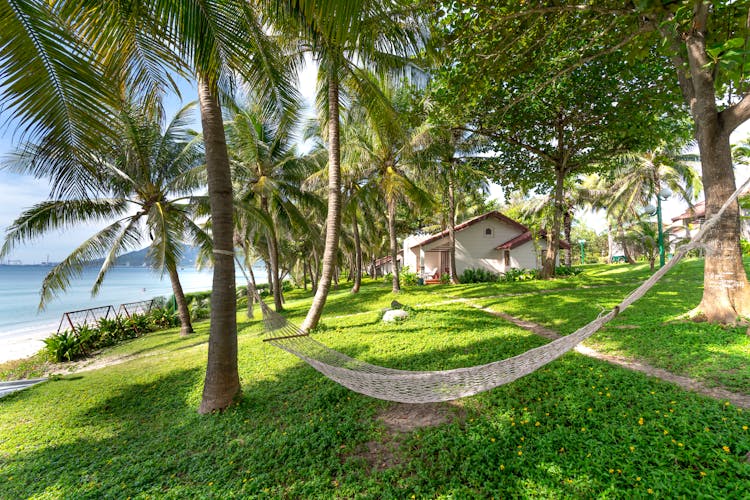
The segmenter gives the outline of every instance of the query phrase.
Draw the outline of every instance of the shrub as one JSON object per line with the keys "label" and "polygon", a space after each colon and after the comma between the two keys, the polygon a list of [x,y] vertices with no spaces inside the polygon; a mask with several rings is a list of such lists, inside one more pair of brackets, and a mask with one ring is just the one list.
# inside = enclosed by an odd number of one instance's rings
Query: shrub
{"label": "shrub", "polygon": [[440,283],[442,284],[446,284],[450,283],[451,279],[450,280],[450,275],[446,273],[442,273],[440,277]]}
{"label": "shrub", "polygon": [[71,361],[81,355],[81,341],[74,331],[65,330],[52,335],[44,340],[45,348],[51,359],[56,362]]}
{"label": "shrub", "polygon": [[743,239],[742,238],[740,242],[741,246],[741,249],[742,255],[746,255],[744,256],[750,255],[750,241]]}
{"label": "shrub", "polygon": [[500,276],[500,281],[511,282],[526,281],[531,280],[538,279],[539,275],[539,271],[535,269],[525,269],[521,268],[517,269],[516,268],[512,268],[507,271]]}
{"label": "shrub", "polygon": [[497,282],[499,277],[498,274],[492,272],[482,268],[469,268],[464,270],[459,280],[463,283],[474,283]]}
{"label": "shrub", "polygon": [[582,268],[573,266],[559,266],[555,268],[555,276],[575,276],[579,274],[583,271]]}
{"label": "shrub", "polygon": [[173,311],[162,308],[154,309],[149,313],[151,323],[154,330],[163,329],[178,326],[180,322],[178,315]]}
{"label": "shrub", "polygon": [[411,286],[416,285],[418,281],[417,282],[418,277],[416,273],[412,272],[408,266],[406,266],[400,271],[399,276],[399,282],[401,286]]}
{"label": "shrub", "polygon": [[189,305],[191,320],[196,321],[210,317],[210,300],[206,298],[202,299],[193,300]]}

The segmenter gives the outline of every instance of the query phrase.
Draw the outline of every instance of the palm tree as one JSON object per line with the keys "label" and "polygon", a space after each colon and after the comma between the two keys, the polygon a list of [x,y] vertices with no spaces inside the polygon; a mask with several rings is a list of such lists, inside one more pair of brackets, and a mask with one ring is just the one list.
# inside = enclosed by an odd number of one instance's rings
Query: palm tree
{"label": "palm tree", "polygon": [[[42,137],[44,150],[58,150],[56,167],[52,175],[53,192],[81,191],[96,179],[94,166],[86,166],[84,152],[97,149],[90,146],[108,135],[121,88],[129,88],[152,104],[158,104],[159,91],[174,85],[170,71],[197,78],[214,240],[214,272],[208,364],[200,413],[226,408],[241,389],[237,369],[237,352],[234,280],[232,205],[230,170],[218,94],[236,71],[274,106],[284,107],[295,102],[296,93],[283,64],[289,60],[281,57],[266,33],[263,22],[249,3],[229,0],[192,0],[177,2],[90,1],[82,9],[79,1],[54,2],[1,0],[0,7],[3,80],[0,101],[13,107],[19,121],[28,133]],[[85,171],[75,170],[77,165],[85,165]]]}
{"label": "palm tree", "polygon": [[[38,204],[23,213],[9,228],[0,255],[5,255],[16,245],[56,229],[114,218],[118,218],[87,240],[47,274],[42,285],[40,307],[44,306],[49,299],[67,288],[72,277],[80,276],[84,266],[98,258],[104,259],[92,289],[92,296],[97,294],[107,273],[120,253],[137,248],[148,235],[152,241],[147,255],[153,268],[169,275],[181,322],[181,336],[193,332],[190,315],[177,270],[184,242],[189,241],[210,248],[210,239],[191,219],[188,204],[192,194],[202,183],[203,152],[200,144],[186,127],[190,120],[189,107],[185,107],[177,114],[162,132],[160,124],[141,110],[123,112],[120,127],[121,140],[112,144],[110,148],[93,155],[100,159],[99,182],[109,187],[106,193],[84,193],[80,196],[54,199]],[[27,148],[19,153],[11,166],[21,173],[55,163],[40,154],[38,148]]]}
{"label": "palm tree", "polygon": [[353,95],[366,96],[372,110],[387,102],[369,78],[363,76],[363,67],[390,70],[401,67],[405,61],[397,55],[415,54],[419,31],[415,23],[404,22],[410,4],[404,0],[392,1],[341,0],[337,1],[304,0],[281,2],[271,0],[265,3],[277,13],[277,20],[282,31],[294,30],[302,41],[303,49],[311,53],[319,68],[319,86],[318,100],[322,107],[327,125],[328,159],[328,206],[325,243],[321,275],[313,303],[300,329],[307,331],[317,326],[327,298],[336,265],[341,223],[341,194],[339,116],[340,90],[345,88]]}
{"label": "palm tree", "polygon": [[280,232],[285,231],[308,232],[306,217],[300,210],[320,203],[312,193],[303,191],[301,185],[309,170],[308,158],[297,156],[294,131],[297,125],[296,120],[282,119],[264,109],[257,103],[251,103],[246,106],[231,110],[227,124],[227,134],[240,206],[249,209],[257,223],[256,230],[262,230],[267,248],[267,255],[271,271],[271,285],[276,311],[283,310],[280,277]]}

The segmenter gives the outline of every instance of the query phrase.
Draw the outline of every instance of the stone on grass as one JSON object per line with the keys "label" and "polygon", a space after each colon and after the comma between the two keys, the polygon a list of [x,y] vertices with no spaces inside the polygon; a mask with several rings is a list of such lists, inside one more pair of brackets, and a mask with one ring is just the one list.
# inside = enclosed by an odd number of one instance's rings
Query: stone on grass
{"label": "stone on grass", "polygon": [[387,310],[383,317],[383,322],[391,322],[403,320],[408,317],[408,312],[404,310],[398,309],[393,310]]}

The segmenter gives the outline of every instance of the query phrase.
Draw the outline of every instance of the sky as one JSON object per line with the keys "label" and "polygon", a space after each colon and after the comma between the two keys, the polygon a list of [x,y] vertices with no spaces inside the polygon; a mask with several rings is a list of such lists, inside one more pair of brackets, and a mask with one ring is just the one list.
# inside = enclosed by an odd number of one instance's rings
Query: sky
{"label": "sky", "polygon": [[[47,181],[12,173],[0,168],[0,236],[4,237],[6,229],[23,210],[45,200],[49,192]],[[36,264],[47,261],[59,262],[82,242],[102,227],[98,226],[80,226],[61,231],[52,231],[26,245],[17,247],[4,260],[20,261],[24,264]],[[315,97],[316,67],[309,59],[300,75],[299,89],[307,105],[307,113],[311,115]],[[6,116],[7,110],[2,110],[1,122],[7,125],[0,130],[0,159],[16,148],[19,133],[15,133],[12,120]],[[183,102],[174,96],[167,101],[167,116],[178,110],[183,104],[197,99],[197,90],[187,82],[180,85]],[[665,223],[686,210],[686,205],[674,197],[663,203],[663,216]],[[605,230],[606,226],[603,214],[586,211],[579,216],[587,226],[598,232]],[[733,142],[747,138],[750,131],[750,122],[746,122],[732,136]],[[750,176],[749,167],[742,167],[736,173],[738,185]],[[502,187],[492,184],[490,191],[491,197],[502,200]],[[196,111],[196,129],[200,128],[199,118]]]}
{"label": "sky", "polygon": [[[49,188],[47,181],[27,176],[16,174],[0,168],[0,244],[4,237],[5,231],[24,210],[47,199]],[[95,225],[73,227],[62,231],[52,231],[26,245],[16,247],[13,252],[1,261],[20,261],[24,264],[37,264],[41,262],[57,262],[66,257],[69,253],[103,226],[99,224]],[[301,72],[299,82],[299,89],[305,101],[308,115],[312,113],[315,96],[316,68],[308,58],[308,63]],[[6,127],[0,128],[0,160],[17,147],[19,138],[12,121],[6,116],[7,110],[0,110],[0,124],[7,123]],[[179,82],[182,101],[176,96],[170,96],[165,103],[167,118],[189,102],[197,100],[197,90],[189,82]],[[195,129],[200,130],[199,114],[195,110]]]}

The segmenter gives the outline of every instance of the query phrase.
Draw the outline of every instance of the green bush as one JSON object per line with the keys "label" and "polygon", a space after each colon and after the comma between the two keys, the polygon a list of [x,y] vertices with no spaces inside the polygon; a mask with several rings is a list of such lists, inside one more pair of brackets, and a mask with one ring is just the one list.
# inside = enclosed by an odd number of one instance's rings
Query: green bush
{"label": "green bush", "polygon": [[52,335],[44,340],[46,350],[52,360],[56,362],[71,361],[81,356],[81,338],[73,331],[66,330]]}
{"label": "green bush", "polygon": [[170,328],[178,326],[180,322],[178,315],[173,311],[162,308],[154,309],[149,313],[150,321],[154,330]]}
{"label": "green bush", "polygon": [[201,299],[193,300],[189,305],[191,320],[196,321],[208,318],[210,315],[210,300],[207,298]]}
{"label": "green bush", "polygon": [[500,275],[499,281],[510,282],[526,281],[538,279],[539,275],[539,271],[535,269],[525,269],[521,268],[517,269],[513,268]]}
{"label": "green bush", "polygon": [[450,280],[450,275],[446,273],[442,273],[440,277],[440,283],[442,284],[446,284],[450,283],[451,279]]}
{"label": "green bush", "polygon": [[555,276],[575,276],[579,274],[583,271],[582,268],[573,266],[559,266],[555,268]]}
{"label": "green bush", "polygon": [[492,272],[482,268],[469,268],[464,270],[460,278],[461,283],[474,283],[497,282],[499,277],[498,274]]}
{"label": "green bush", "polygon": [[412,272],[408,265],[407,267],[402,268],[399,274],[399,282],[401,286],[411,286],[416,285],[418,281],[417,282],[418,277],[416,273]]}
{"label": "green bush", "polygon": [[743,239],[740,240],[741,248],[742,255],[746,256],[750,255],[750,241]]}

